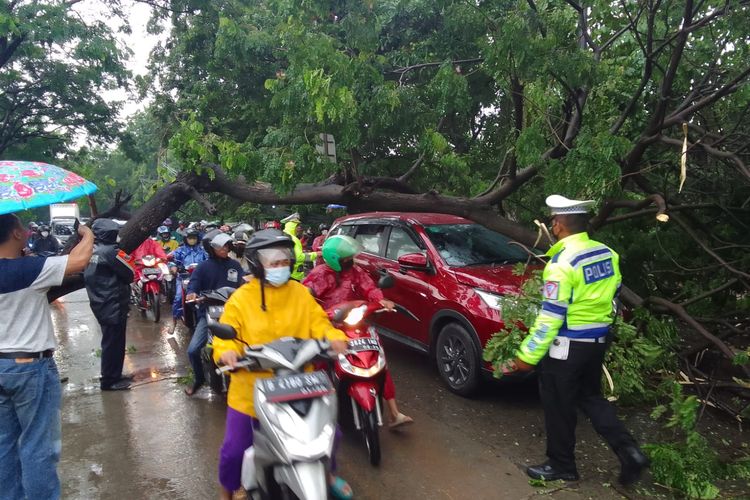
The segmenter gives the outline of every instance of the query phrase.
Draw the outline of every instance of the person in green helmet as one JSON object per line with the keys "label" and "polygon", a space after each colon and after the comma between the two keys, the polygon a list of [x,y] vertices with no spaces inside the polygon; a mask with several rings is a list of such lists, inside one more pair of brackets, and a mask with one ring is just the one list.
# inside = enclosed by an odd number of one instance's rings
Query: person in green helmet
{"label": "person in green helmet", "polygon": [[294,244],[294,252],[295,262],[291,277],[294,280],[301,282],[305,276],[305,263],[314,263],[318,255],[316,252],[305,252],[302,243],[297,234],[301,220],[299,213],[295,213],[281,220],[281,223],[285,225],[283,232],[290,236]]}
{"label": "person in green helmet", "polygon": [[[357,241],[350,237],[342,235],[336,235],[326,239],[322,247],[322,256],[325,263],[321,265],[316,266],[303,282],[326,311],[339,303],[357,300],[365,300],[379,303],[385,308],[391,310],[396,306],[393,302],[385,299],[382,292],[365,270],[355,264],[354,257],[361,251],[361,247]],[[395,399],[395,387],[390,372],[386,370],[383,393],[391,417],[389,425],[391,429],[413,422],[412,418],[400,412]]]}

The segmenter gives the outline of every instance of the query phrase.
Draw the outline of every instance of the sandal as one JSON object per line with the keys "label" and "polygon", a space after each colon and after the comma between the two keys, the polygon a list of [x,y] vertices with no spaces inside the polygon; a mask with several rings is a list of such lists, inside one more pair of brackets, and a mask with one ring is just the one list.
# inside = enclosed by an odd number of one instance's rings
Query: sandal
{"label": "sandal", "polygon": [[353,498],[353,492],[349,484],[345,480],[340,477],[336,476],[333,481],[329,486],[330,492],[333,497],[339,500],[349,500]]}
{"label": "sandal", "polygon": [[403,425],[412,423],[414,422],[412,418],[399,412],[395,419],[389,424],[389,428],[392,430],[397,428]]}

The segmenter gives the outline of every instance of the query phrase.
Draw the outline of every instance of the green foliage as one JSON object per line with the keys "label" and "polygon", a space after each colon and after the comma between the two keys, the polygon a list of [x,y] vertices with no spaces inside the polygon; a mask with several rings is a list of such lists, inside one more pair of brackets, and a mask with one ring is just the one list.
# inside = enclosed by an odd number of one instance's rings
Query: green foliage
{"label": "green foliage", "polygon": [[[123,52],[118,46],[113,31],[103,19],[85,19],[72,7],[76,2],[46,1],[4,1],[0,2],[0,112],[4,122],[0,129],[0,158],[14,154],[31,141],[40,140],[66,145],[78,134],[86,133],[91,140],[103,141],[112,139],[117,129],[116,115],[119,107],[118,103],[107,103],[101,95],[105,92],[125,85],[127,74],[122,61]],[[119,0],[102,5],[111,17],[121,15]]]}
{"label": "green foliage", "polygon": [[651,459],[651,472],[655,482],[679,491],[689,498],[704,499],[717,499],[721,491],[714,483],[721,479],[748,479],[750,475],[750,456],[731,463],[723,463],[714,449],[696,429],[696,420],[700,403],[694,395],[684,396],[680,383],[672,382],[671,388],[670,404],[657,406],[652,415],[655,420],[667,415],[666,427],[673,430],[673,439],[665,443],[644,445],[644,449]]}

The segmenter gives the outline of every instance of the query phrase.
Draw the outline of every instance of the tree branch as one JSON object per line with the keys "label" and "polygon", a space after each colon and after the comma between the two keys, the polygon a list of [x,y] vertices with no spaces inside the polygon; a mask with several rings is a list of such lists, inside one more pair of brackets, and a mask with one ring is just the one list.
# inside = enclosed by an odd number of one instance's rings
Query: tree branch
{"label": "tree branch", "polygon": [[627,208],[636,211],[652,204],[656,206],[656,219],[661,222],[666,222],[670,219],[667,213],[667,206],[663,197],[658,194],[652,194],[641,200],[606,200],[598,214],[591,219],[589,223],[590,228],[595,231],[605,225],[610,214],[617,208]]}
{"label": "tree branch", "polygon": [[750,274],[746,273],[735,268],[728,263],[711,249],[689,226],[681,217],[677,215],[671,216],[695,242],[706,252],[730,272],[747,279],[750,279]]}
{"label": "tree branch", "polygon": [[[403,183],[407,182],[416,172],[419,168],[423,162],[426,156],[426,151],[423,151],[412,165],[404,174],[397,178],[398,182]],[[441,117],[436,127],[436,131],[439,132],[443,125],[446,117]]]}

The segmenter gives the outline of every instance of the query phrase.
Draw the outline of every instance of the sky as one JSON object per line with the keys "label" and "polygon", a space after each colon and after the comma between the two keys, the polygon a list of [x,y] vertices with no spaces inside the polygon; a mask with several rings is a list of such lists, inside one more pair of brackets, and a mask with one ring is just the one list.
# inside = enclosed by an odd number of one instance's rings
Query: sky
{"label": "sky", "polygon": [[[75,5],[74,9],[78,11],[84,19],[105,19],[108,25],[113,29],[122,45],[128,47],[133,53],[126,62],[127,68],[133,73],[133,77],[146,74],[149,55],[154,46],[160,41],[160,36],[149,34],[146,28],[152,9],[149,5],[133,1],[124,1],[124,9],[128,14],[128,21],[131,27],[132,34],[117,33],[123,20],[107,16],[106,9],[101,5],[107,0],[86,0]],[[105,99],[112,101],[123,101],[123,106],[119,118],[124,119],[145,107],[148,101],[141,101],[133,91],[128,92],[124,88],[104,93]]]}

